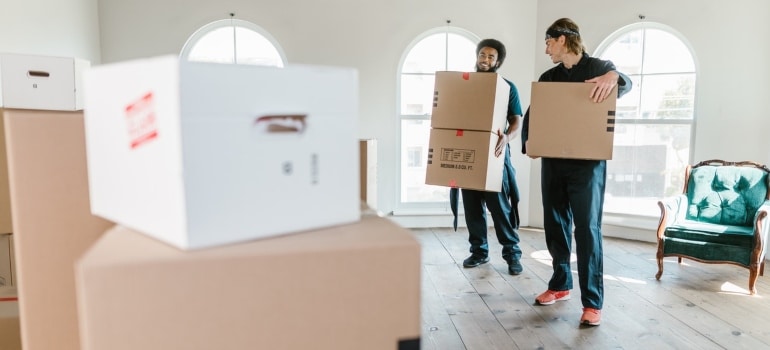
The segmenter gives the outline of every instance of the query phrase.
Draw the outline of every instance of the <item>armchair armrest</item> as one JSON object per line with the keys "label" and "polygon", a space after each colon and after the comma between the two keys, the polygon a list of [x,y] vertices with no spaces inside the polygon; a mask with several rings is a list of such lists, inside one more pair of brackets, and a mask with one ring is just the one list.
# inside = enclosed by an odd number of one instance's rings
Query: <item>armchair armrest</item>
{"label": "armchair armrest", "polygon": [[770,214],[770,200],[766,200],[758,209],[754,217],[755,244],[755,249],[760,249],[760,254],[759,261],[764,261],[765,255],[765,246],[767,242],[768,231],[770,231],[770,222],[768,222],[768,214]]}
{"label": "armchair armrest", "polygon": [[679,194],[679,195],[662,199],[657,203],[661,210],[661,215],[657,233],[658,240],[662,240],[665,229],[677,221],[685,218],[688,202],[688,200],[685,194]]}

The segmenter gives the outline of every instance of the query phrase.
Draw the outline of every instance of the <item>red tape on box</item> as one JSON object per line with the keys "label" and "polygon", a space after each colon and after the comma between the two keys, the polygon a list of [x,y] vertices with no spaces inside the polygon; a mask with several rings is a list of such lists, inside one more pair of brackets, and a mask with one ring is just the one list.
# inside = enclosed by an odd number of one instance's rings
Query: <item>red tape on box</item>
{"label": "red tape on box", "polygon": [[152,92],[148,92],[125,107],[125,118],[130,144],[130,148],[134,149],[147,142],[158,137],[158,128],[157,124],[154,97]]}

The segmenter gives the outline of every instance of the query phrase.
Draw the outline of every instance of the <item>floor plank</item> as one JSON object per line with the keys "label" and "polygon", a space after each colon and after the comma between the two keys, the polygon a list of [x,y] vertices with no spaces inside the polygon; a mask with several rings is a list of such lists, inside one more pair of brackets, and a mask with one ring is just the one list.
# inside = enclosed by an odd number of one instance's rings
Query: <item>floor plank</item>
{"label": "floor plank", "polygon": [[469,255],[466,229],[460,228],[455,232],[450,229],[413,229],[423,248],[423,332],[422,349],[434,350],[543,349],[749,349],[770,348],[770,330],[766,325],[770,304],[761,294],[770,291],[770,280],[761,276],[757,284],[760,295],[750,297],[747,290],[748,270],[736,266],[704,264],[687,260],[679,265],[674,258],[666,258],[664,274],[660,281],[656,280],[655,244],[611,238],[604,238],[605,298],[602,326],[596,327],[581,327],[578,323],[582,308],[573,255],[573,277],[575,285],[570,300],[549,306],[534,305],[534,297],[546,289],[552,270],[542,231],[521,229],[524,273],[515,277],[507,274],[507,266],[501,256],[501,248],[490,228],[490,263],[474,268],[462,268],[462,260]]}

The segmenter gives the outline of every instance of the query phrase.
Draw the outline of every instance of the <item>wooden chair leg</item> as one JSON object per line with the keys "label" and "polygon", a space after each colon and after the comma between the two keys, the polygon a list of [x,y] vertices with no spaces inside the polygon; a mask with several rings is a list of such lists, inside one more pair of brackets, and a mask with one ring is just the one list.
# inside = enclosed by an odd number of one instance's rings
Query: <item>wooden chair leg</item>
{"label": "wooden chair leg", "polygon": [[758,273],[760,269],[756,265],[752,265],[750,268],[749,285],[749,290],[751,295],[757,295],[756,282],[759,274]]}
{"label": "wooden chair leg", "polygon": [[661,277],[663,272],[663,258],[661,257],[657,257],[658,271],[655,276],[656,280],[660,280]]}

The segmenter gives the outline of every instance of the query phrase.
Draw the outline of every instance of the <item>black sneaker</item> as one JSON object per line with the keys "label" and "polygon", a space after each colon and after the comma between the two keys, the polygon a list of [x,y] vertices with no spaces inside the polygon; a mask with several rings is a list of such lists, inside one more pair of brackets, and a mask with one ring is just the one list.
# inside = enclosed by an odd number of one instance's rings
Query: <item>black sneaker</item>
{"label": "black sneaker", "polygon": [[489,258],[488,256],[484,257],[474,256],[476,255],[471,255],[471,256],[464,260],[463,262],[463,266],[467,268],[479,266],[480,265],[489,262]]}
{"label": "black sneaker", "polygon": [[519,260],[514,260],[509,263],[508,267],[508,271],[510,275],[519,275],[522,271],[523,273],[523,267],[520,262]]}

